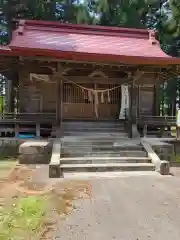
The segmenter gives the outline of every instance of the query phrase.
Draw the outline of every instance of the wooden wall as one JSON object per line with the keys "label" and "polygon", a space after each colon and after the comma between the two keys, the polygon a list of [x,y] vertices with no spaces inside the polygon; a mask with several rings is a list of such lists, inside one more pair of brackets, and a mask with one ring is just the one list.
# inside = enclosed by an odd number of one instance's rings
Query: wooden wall
{"label": "wooden wall", "polygon": [[135,85],[137,96],[137,115],[156,115],[156,86],[158,86],[157,75],[158,74],[150,73],[145,73],[138,81],[134,83]]}
{"label": "wooden wall", "polygon": [[50,112],[55,113],[56,111],[56,84],[54,83],[47,83],[40,81],[30,81],[28,76],[25,77],[20,79],[19,98],[19,107],[21,112],[35,113],[38,112]]}
{"label": "wooden wall", "polygon": [[[36,112],[51,112],[56,113],[56,97],[57,92],[56,87],[56,83],[48,83],[41,81],[30,81],[28,72],[23,71],[23,73],[21,72],[19,80],[19,108],[21,112],[29,112],[27,113]],[[134,83],[137,90],[136,99],[137,97],[137,115],[146,114],[155,115],[155,102],[156,92],[155,90],[157,82],[157,75],[152,73],[147,73],[142,76],[141,79]],[[93,112],[94,110],[90,103],[89,105]],[[72,105],[73,110],[78,111],[74,109]],[[63,110],[67,112],[67,109]],[[68,103],[65,107],[67,108]],[[119,80],[117,78],[117,83]],[[71,110],[71,105],[69,107]]]}

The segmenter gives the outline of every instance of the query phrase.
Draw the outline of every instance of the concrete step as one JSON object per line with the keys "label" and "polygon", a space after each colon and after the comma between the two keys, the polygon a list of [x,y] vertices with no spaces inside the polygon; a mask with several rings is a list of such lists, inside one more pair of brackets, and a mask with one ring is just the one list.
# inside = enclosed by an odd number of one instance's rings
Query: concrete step
{"label": "concrete step", "polygon": [[60,165],[60,169],[64,172],[103,172],[110,171],[108,172],[115,171],[153,171],[155,168],[153,164],[151,163],[100,163],[98,164],[64,164]]}
{"label": "concrete step", "polygon": [[69,151],[63,149],[62,151],[62,155],[70,157],[87,157],[91,156],[96,157],[102,156],[101,157],[136,157],[146,157],[147,155],[148,154],[144,151],[120,151],[115,149],[113,150],[109,150],[109,151],[105,149],[106,150],[100,151],[95,151],[94,149],[90,148],[71,148],[67,150]]}
{"label": "concrete step", "polygon": [[135,157],[147,157],[147,155],[146,151],[140,150],[130,150],[132,151],[128,150],[121,150],[120,152],[120,156]]}
{"label": "concrete step", "polygon": [[63,143],[63,147],[62,145],[63,151],[67,152],[73,150],[71,149],[75,149],[79,151],[82,151],[90,149],[92,151],[100,152],[109,151],[120,151],[124,152],[131,151],[143,151],[144,149],[141,145],[133,146],[135,145],[129,146],[113,146],[113,143],[109,144],[99,143],[93,143],[89,144],[85,143],[80,143],[76,142],[78,143]]}
{"label": "concrete step", "polygon": [[114,121],[70,121],[62,122],[62,127],[71,126],[86,126],[90,127],[97,126],[105,127],[110,126],[116,126],[123,125],[126,123],[123,121],[116,120]]}
{"label": "concrete step", "polygon": [[99,136],[67,136],[62,138],[62,144],[65,145],[78,145],[82,144],[85,145],[97,145],[99,144],[108,145],[110,144],[116,147],[117,146],[136,146],[141,144],[125,144],[123,143],[123,139],[126,139],[127,142],[128,138],[126,137],[122,137],[118,135],[119,136],[113,135],[103,136],[99,134]]}
{"label": "concrete step", "polygon": [[[112,139],[112,137],[119,138],[121,137],[122,138],[128,137],[128,134],[127,133],[123,131],[124,132],[120,132],[115,130],[114,132],[104,132],[92,131],[88,132],[82,131],[66,131],[62,132],[63,136],[81,136],[90,138],[94,137],[92,138],[103,138],[101,137],[107,138],[111,137]],[[54,133],[52,132],[52,134],[56,134]]]}
{"label": "concrete step", "polygon": [[[71,126],[65,126],[63,127],[62,125],[62,129],[65,130],[74,130],[74,129],[82,131],[81,130],[89,131],[90,129],[90,131],[95,130],[102,131],[100,130],[104,131],[108,131],[106,132],[112,131],[117,129],[122,130],[126,127],[125,126],[123,123],[122,125],[110,126],[101,126],[97,125],[91,126],[82,125],[81,127],[81,125],[77,126],[69,125]],[[55,127],[54,130],[56,129]]]}
{"label": "concrete step", "polygon": [[[96,123],[92,124],[76,124],[70,123],[72,124],[68,124],[64,125],[66,124],[63,125],[62,123],[61,128],[63,130],[72,130],[76,129],[77,131],[86,130],[95,130],[102,131],[100,130],[107,131],[111,131],[116,129],[123,130],[125,128],[125,124],[100,124]],[[54,132],[57,128],[55,126],[51,129],[53,129]]]}
{"label": "concrete step", "polygon": [[108,179],[132,177],[143,177],[142,181],[146,175],[147,178],[148,177],[152,177],[160,178],[161,176],[158,172],[152,171],[119,171],[121,172],[114,171],[116,172],[110,171],[112,172],[64,172],[64,176],[62,176],[66,179],[75,179],[79,180],[96,179]]}
{"label": "concrete step", "polygon": [[92,156],[86,157],[87,156],[83,157],[73,157],[61,158],[61,163],[64,164],[99,164],[103,163],[102,164],[106,163],[107,164],[111,164],[116,163],[114,164],[121,163],[150,163],[151,161],[151,159],[147,157],[126,157],[104,156],[95,156],[97,157]]}
{"label": "concrete step", "polygon": [[108,134],[106,135],[118,133],[120,134],[124,133],[125,135],[126,131],[124,128],[120,129],[121,128],[111,129],[100,129],[96,128],[98,129],[92,128],[94,129],[63,129],[62,132],[63,134],[68,133],[79,135],[80,132],[80,134],[84,133],[84,135],[90,134],[93,135],[91,134],[97,135],[97,133],[100,134],[98,133],[103,134]]}
{"label": "concrete step", "polygon": [[[62,136],[66,138],[68,137],[71,138],[71,137],[88,140],[93,138],[96,139],[113,139],[117,139],[128,138],[128,133],[124,132],[119,132],[115,131],[110,133],[104,132],[99,132],[95,131],[93,132],[77,131],[79,132],[73,131],[75,132],[69,131],[65,131],[67,132],[62,132]],[[51,134],[51,136],[56,136],[57,134],[57,133],[52,131]]]}

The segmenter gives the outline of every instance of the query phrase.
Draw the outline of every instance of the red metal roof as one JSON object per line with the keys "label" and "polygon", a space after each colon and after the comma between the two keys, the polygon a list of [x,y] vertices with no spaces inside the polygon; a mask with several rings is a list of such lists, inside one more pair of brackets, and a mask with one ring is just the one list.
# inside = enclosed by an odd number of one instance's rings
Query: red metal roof
{"label": "red metal roof", "polygon": [[63,24],[55,22],[37,21],[20,21],[19,27],[13,34],[12,40],[9,46],[14,54],[28,56],[42,56],[55,57],[70,60],[93,61],[138,64],[180,64],[180,59],[169,56],[162,51],[158,42],[154,45],[149,39],[149,34],[148,30],[134,29],[130,29],[114,27],[91,26],[87,25],[81,25]]}

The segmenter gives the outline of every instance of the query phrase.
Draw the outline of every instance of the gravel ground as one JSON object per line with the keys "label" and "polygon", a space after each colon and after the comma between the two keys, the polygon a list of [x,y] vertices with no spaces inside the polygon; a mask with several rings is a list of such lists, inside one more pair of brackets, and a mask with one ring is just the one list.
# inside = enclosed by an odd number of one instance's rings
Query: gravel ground
{"label": "gravel ground", "polygon": [[55,240],[60,240],[122,240],[147,240],[151,239],[156,240],[180,240],[180,229],[179,225],[180,219],[180,171],[176,169],[171,169],[175,176],[159,176],[161,175],[127,177],[123,178],[105,179],[98,179],[90,180],[92,187],[92,198],[83,200],[78,200],[76,203],[76,209],[69,215],[66,218],[61,226],[57,227]]}

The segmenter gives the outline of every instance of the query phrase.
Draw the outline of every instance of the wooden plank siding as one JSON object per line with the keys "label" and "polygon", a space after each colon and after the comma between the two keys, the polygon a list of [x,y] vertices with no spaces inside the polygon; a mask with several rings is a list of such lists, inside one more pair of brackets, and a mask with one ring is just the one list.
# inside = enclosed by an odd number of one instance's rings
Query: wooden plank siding
{"label": "wooden plank siding", "polygon": [[[57,98],[57,84],[54,78],[52,83],[48,83],[41,81],[30,81],[27,67],[22,75],[20,73],[19,90],[19,106],[20,112],[33,113],[37,112],[46,113],[51,113],[55,114],[57,110],[56,106]],[[72,87],[70,83],[64,82],[62,86],[60,86],[64,88],[58,90],[62,94],[63,92],[62,101],[62,107],[59,102],[59,111],[61,114],[63,119],[96,119],[94,105],[94,101],[90,102],[88,101],[87,92],[83,91],[79,88],[75,86]],[[143,114],[148,115],[155,115],[155,100],[157,93],[155,93],[157,74],[151,73],[146,73],[141,77],[142,78],[133,84],[137,88],[136,95],[136,115],[138,116]],[[117,119],[119,115],[121,100],[121,89],[119,88],[118,90],[111,93],[111,97],[112,101],[108,104],[106,95],[105,101],[102,105],[99,95],[99,112],[102,118],[107,119]],[[114,79],[111,84],[111,79],[105,78],[98,78],[97,84],[90,82],[90,80],[87,76],[87,80],[85,83],[85,76],[80,78],[80,82],[78,83],[78,76],[71,76],[71,79],[76,79],[76,83],[81,85],[87,88],[94,88],[95,85],[102,89],[110,88],[116,85],[121,85],[124,81],[128,82],[128,80],[124,78],[123,79]],[[129,93],[131,88],[129,83]]]}

